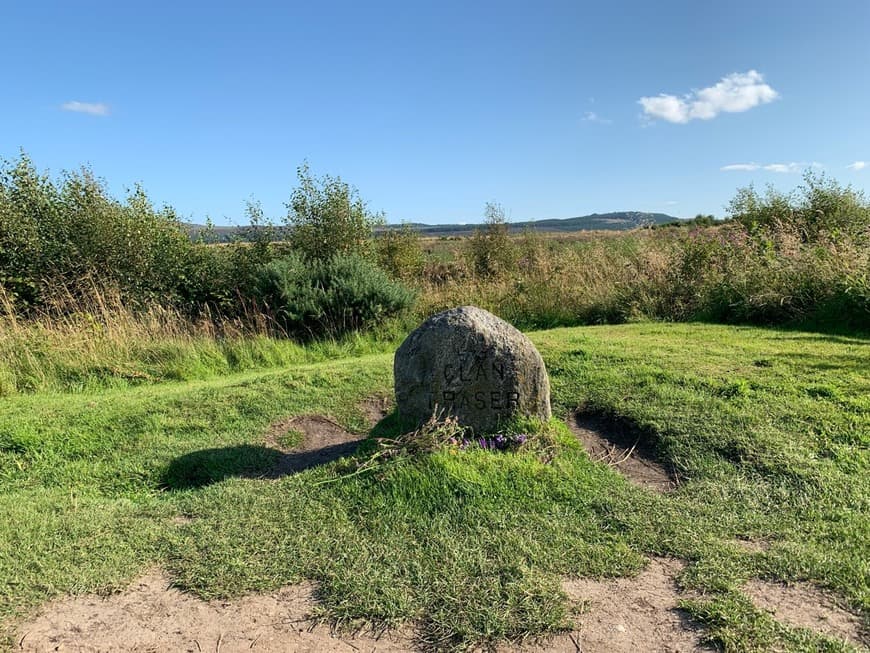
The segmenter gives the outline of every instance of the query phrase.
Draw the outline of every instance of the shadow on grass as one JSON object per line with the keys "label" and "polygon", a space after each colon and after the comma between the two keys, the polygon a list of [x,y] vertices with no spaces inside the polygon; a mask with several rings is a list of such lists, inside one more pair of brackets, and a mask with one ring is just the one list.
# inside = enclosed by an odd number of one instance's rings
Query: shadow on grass
{"label": "shadow on grass", "polygon": [[171,461],[162,478],[162,487],[171,491],[199,488],[234,477],[256,479],[276,479],[332,462],[355,452],[360,442],[348,442],[312,450],[286,453],[277,449],[256,445],[245,445],[199,450],[181,456]]}
{"label": "shadow on grass", "polygon": [[198,450],[173,459],[161,478],[161,487],[173,491],[199,488],[231,478],[275,479],[331,463],[341,458],[358,454],[363,456],[377,450],[377,438],[393,438],[402,432],[403,426],[395,410],[378,422],[372,429],[367,439],[362,437],[323,446],[307,447],[308,438],[304,437],[300,448],[288,451],[261,445],[244,445]]}
{"label": "shadow on grass", "polygon": [[630,420],[599,412],[578,409],[569,415],[567,424],[572,433],[578,438],[592,460],[605,463],[615,468],[635,484],[660,492],[667,492],[677,488],[680,480],[674,465],[661,449],[660,437],[654,431],[642,428]]}
{"label": "shadow on grass", "polygon": [[411,429],[413,425],[406,420],[402,420],[396,410],[393,410],[374,425],[370,432],[370,438],[394,438],[403,433]]}

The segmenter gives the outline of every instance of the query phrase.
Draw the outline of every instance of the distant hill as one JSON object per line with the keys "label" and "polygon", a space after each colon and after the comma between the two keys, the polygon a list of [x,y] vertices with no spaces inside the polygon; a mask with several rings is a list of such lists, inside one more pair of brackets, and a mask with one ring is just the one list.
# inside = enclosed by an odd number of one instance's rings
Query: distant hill
{"label": "distant hill", "polygon": [[[631,211],[623,211],[559,219],[547,219],[507,223],[511,232],[520,232],[527,229],[532,229],[539,232],[569,232],[593,230],[607,230],[622,231],[644,226],[653,226],[676,222],[681,220],[668,214]],[[206,236],[204,225],[188,224],[188,230],[192,238],[197,238],[201,233],[210,242],[227,242],[233,240],[250,240],[252,226],[221,227],[212,227],[211,236]],[[409,224],[423,236],[463,236],[472,234],[475,230],[484,226],[482,223],[474,224],[447,224],[431,225],[420,223]],[[279,226],[274,228],[278,238],[284,237],[287,232],[287,227]],[[378,231],[399,228],[399,225],[387,225]]]}
{"label": "distant hill", "polygon": [[[507,223],[511,232],[520,232],[526,229],[532,229],[539,232],[569,232],[593,230],[626,230],[642,226],[664,224],[678,221],[678,218],[662,213],[652,213],[632,211],[623,211],[559,219],[547,219]],[[468,235],[485,225],[482,224],[455,224],[433,225],[411,223],[411,226],[424,235],[442,236],[453,235]]]}

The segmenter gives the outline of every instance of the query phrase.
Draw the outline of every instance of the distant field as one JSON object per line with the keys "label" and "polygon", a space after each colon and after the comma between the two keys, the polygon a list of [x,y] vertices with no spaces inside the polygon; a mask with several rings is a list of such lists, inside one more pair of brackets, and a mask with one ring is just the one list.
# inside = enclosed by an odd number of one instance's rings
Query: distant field
{"label": "distant field", "polygon": [[[366,467],[342,460],[300,470],[292,452],[301,437],[295,415],[319,415],[357,437],[396,435],[389,415],[371,431],[371,397],[391,397],[391,355],[387,353],[287,365],[279,356],[274,367],[185,382],[157,380],[147,385],[66,393],[38,392],[5,397],[0,415],[0,616],[10,649],[38,636],[22,626],[48,598],[121,589],[158,567],[179,587],[201,598],[224,598],[266,592],[307,579],[317,582],[316,600],[327,623],[412,626],[420,646],[458,648],[540,636],[583,637],[594,615],[582,603],[596,579],[627,578],[611,586],[625,592],[654,573],[672,574],[682,614],[699,628],[698,636],[731,651],[838,651],[860,646],[870,609],[870,487],[870,342],[865,337],[694,324],[642,324],[569,328],[531,333],[551,372],[555,421],[549,428],[558,444],[545,454],[533,448],[516,454],[446,449]],[[561,419],[577,412],[572,424],[630,434],[625,459],[648,455],[675,480],[671,491],[637,484],[622,474],[621,460],[588,454]],[[840,606],[853,633],[830,630],[820,621],[805,629],[766,611],[760,597],[780,590],[782,580]]]}
{"label": "distant field", "polygon": [[[615,212],[560,219],[550,219],[510,222],[506,224],[510,231],[517,234],[530,229],[542,234],[557,233],[573,234],[578,232],[601,231],[625,231],[640,227],[666,224],[679,221],[676,217],[665,214],[634,211]],[[252,233],[252,228],[246,225],[232,226],[215,226],[209,229],[199,224],[186,224],[189,235],[194,238],[204,235],[210,240],[218,242],[227,242],[237,239],[248,239]],[[437,224],[409,223],[412,228],[424,238],[453,237],[462,237],[469,236],[485,225],[472,223],[462,224]],[[272,228],[276,238],[287,238],[287,228],[281,224]],[[385,227],[379,227],[378,231],[399,226],[394,224]]]}
{"label": "distant field", "polygon": [[[467,243],[468,235],[453,235],[449,236],[421,236],[420,245],[428,261],[437,262],[447,262],[459,259],[462,255]],[[608,238],[618,238],[623,232],[610,230],[582,230],[584,231],[561,232],[532,232],[537,238],[556,244],[563,244],[583,242],[590,242]],[[510,236],[515,242],[523,238],[523,232],[515,232]]]}

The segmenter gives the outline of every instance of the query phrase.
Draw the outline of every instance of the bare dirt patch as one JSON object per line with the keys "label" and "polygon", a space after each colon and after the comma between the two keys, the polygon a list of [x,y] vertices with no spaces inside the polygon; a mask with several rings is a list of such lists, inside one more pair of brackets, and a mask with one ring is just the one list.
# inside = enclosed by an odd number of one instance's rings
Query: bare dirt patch
{"label": "bare dirt patch", "polygon": [[744,585],[744,590],[758,608],[769,612],[774,618],[791,626],[810,629],[828,636],[847,641],[860,648],[870,647],[870,634],[860,618],[838,605],[834,599],[810,583],[787,584],[754,580]]}
{"label": "bare dirt patch", "polygon": [[653,558],[646,569],[635,578],[608,579],[604,580],[584,579],[566,581],[563,586],[568,596],[584,605],[584,609],[579,618],[580,628],[576,633],[558,638],[555,644],[561,647],[554,650],[626,652],[644,651],[655,652],[715,651],[702,643],[703,630],[689,618],[688,614],[677,607],[681,594],[674,579],[684,566],[684,562],[666,558]]}
{"label": "bare dirt patch", "polygon": [[567,418],[568,427],[578,438],[594,461],[603,462],[615,468],[633,483],[657,492],[669,492],[677,486],[678,480],[672,467],[657,459],[653,446],[644,435],[631,428],[616,421],[607,420],[601,417],[580,412],[574,412]]}
{"label": "bare dirt patch", "polygon": [[387,416],[392,409],[394,405],[393,399],[385,395],[376,395],[367,398],[361,403],[360,408],[370,426],[374,427],[376,425]]}
{"label": "bare dirt patch", "polygon": [[734,542],[738,548],[748,553],[763,553],[769,550],[771,545],[770,541],[764,539],[742,538],[737,538]]}
{"label": "bare dirt patch", "polygon": [[[350,433],[339,424],[327,417],[316,415],[303,415],[274,423],[267,432],[266,437],[267,443],[283,451],[283,455],[269,476],[276,477],[294,473],[331,462],[354,453],[365,436]],[[301,441],[290,449],[281,444],[282,439],[290,431],[301,432]]]}
{"label": "bare dirt patch", "polygon": [[[146,652],[169,651],[239,653],[249,651],[293,651],[304,653],[323,651],[358,651],[391,653],[418,649],[415,633],[410,627],[377,635],[369,633],[340,634],[315,620],[315,587],[311,582],[288,586],[272,593],[219,601],[204,601],[172,587],[170,579],[159,569],[144,576],[123,592],[104,597],[92,595],[65,598],[45,605],[38,614],[18,629],[15,639],[22,651],[77,651],[89,653],[116,651]],[[577,630],[547,640],[518,647],[506,644],[497,647],[498,651],[610,652],[635,651],[706,651],[700,644],[700,632],[676,606],[679,594],[673,579],[683,564],[669,559],[656,559],[635,579],[565,581],[565,591],[585,607]]]}
{"label": "bare dirt patch", "polygon": [[369,651],[389,652],[406,651],[412,648],[411,635],[404,633],[387,633],[380,637],[364,634],[338,636],[327,627],[312,620],[314,586],[309,583],[285,587],[275,593],[249,596],[230,601],[204,601],[173,588],[168,578],[162,572],[152,572],[124,592],[106,597],[90,595],[63,599],[46,605],[35,618],[21,626],[16,636],[20,649],[26,651],[76,651],[91,653],[115,651],[148,652],[168,651],[238,653],[242,652],[295,651],[302,653],[326,651]]}

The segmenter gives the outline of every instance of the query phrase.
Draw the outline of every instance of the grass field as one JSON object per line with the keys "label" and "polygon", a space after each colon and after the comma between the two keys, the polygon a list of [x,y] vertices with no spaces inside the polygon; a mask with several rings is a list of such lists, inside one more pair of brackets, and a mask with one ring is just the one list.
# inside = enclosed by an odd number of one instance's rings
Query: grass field
{"label": "grass field", "polygon": [[[807,580],[831,592],[866,619],[870,608],[870,342],[865,337],[690,324],[643,323],[623,326],[567,328],[530,334],[545,358],[552,380],[554,413],[562,418],[575,408],[632,426],[679,474],[677,490],[661,495],[633,486],[609,466],[592,461],[563,426],[555,425],[561,447],[551,461],[533,452],[445,451],[394,460],[350,477],[348,463],[337,462],[278,479],[263,479],[280,453],[264,437],[271,424],[296,414],[327,414],[355,433],[369,429],[359,405],[367,396],[392,393],[392,355],[377,354],[206,378],[68,393],[39,392],[5,397],[0,415],[0,620],[10,648],[15,625],[42,602],[61,594],[118,590],[155,563],[167,569],[180,587],[206,598],[269,590],[307,578],[318,582],[324,614],[336,622],[417,623],[425,642],[446,649],[549,634],[565,626],[571,614],[560,581],[571,576],[616,577],[638,574],[650,555],[674,556],[689,561],[678,582],[698,593],[683,606],[704,627],[707,638],[727,650],[843,650],[845,645],[806,630],[787,628],[753,605],[740,589],[748,579]],[[742,539],[766,543],[764,550],[741,547]],[[389,417],[378,430],[390,435]]]}

